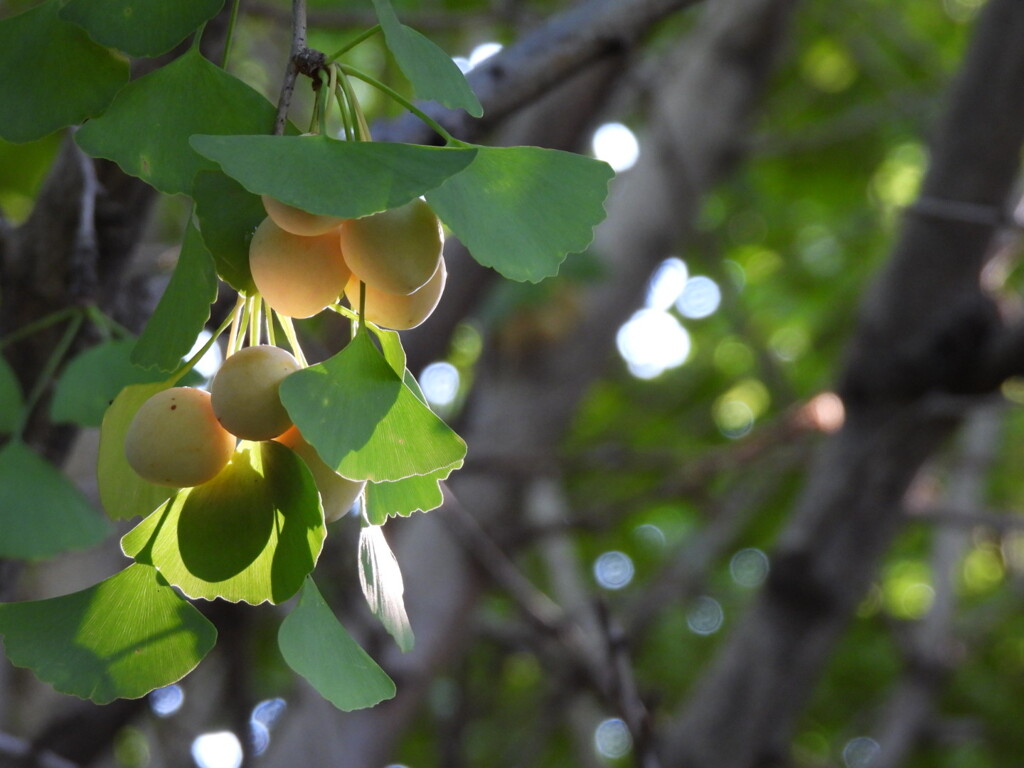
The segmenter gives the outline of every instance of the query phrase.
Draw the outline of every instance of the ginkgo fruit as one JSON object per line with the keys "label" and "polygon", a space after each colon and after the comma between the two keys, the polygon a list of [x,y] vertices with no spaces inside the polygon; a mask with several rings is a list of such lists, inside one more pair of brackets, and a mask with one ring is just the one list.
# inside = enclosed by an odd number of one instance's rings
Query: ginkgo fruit
{"label": "ginkgo fruit", "polygon": [[209,392],[189,387],[175,387],[158,392],[142,404],[130,424],[125,437],[125,454],[131,468],[144,479],[155,484],[177,487],[189,487],[202,484],[214,478],[228,463],[236,445],[236,438],[221,426],[214,414]]}
{"label": "ginkgo fruit", "polygon": [[439,220],[425,201],[418,198],[405,205],[361,218],[346,220],[339,229],[341,248],[349,268],[367,284],[379,290],[397,294],[410,294],[422,287],[436,271],[443,247],[443,232]]}
{"label": "ginkgo fruit", "polygon": [[332,216],[310,213],[277,200],[267,195],[263,195],[262,200],[264,208],[271,219],[282,229],[293,234],[303,236],[312,236],[321,235],[336,229],[343,223],[344,219]]}
{"label": "ginkgo fruit", "polygon": [[[431,315],[439,302],[446,282],[447,274],[443,257],[439,262],[433,276],[417,291],[406,295],[384,292],[367,284],[365,289],[364,308],[365,318],[379,326],[396,330],[407,330],[419,326]],[[354,273],[346,286],[345,294],[353,308],[358,310],[360,298],[359,279]]]}
{"label": "ginkgo fruit", "polygon": [[292,422],[280,399],[278,391],[281,382],[301,367],[288,351],[270,344],[243,348],[226,359],[211,382],[212,408],[223,427],[236,436],[250,440],[266,440],[276,437],[289,428]]}
{"label": "ginkgo fruit", "polygon": [[346,514],[365,486],[365,481],[354,481],[339,475],[323,461],[316,450],[301,434],[297,427],[293,426],[275,440],[290,448],[304,460],[312,475],[320,493],[326,522],[331,522]]}
{"label": "ginkgo fruit", "polygon": [[271,307],[280,314],[298,318],[311,317],[339,298],[351,273],[343,258],[337,232],[308,237],[293,234],[282,229],[268,216],[255,231],[250,246],[250,268],[256,288]]}

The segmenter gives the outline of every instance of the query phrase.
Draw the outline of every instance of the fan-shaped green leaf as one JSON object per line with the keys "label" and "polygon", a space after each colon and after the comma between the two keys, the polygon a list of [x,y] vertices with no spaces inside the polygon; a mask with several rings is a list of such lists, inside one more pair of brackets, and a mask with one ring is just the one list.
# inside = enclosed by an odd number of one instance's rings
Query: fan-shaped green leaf
{"label": "fan-shaped green leaf", "polygon": [[165,579],[191,597],[211,600],[220,597],[233,602],[283,602],[299,590],[306,575],[312,571],[321,550],[325,534],[324,519],[314,481],[302,460],[281,444],[270,442],[244,443],[224,470],[207,484],[184,489],[122,538],[122,549],[141,563],[154,565]]}
{"label": "fan-shaped green leaf", "polygon": [[476,260],[513,280],[536,282],[556,274],[566,254],[584,250],[592,240],[594,227],[606,217],[603,205],[613,173],[607,163],[571,153],[533,147],[480,147],[473,163],[466,170],[425,195],[435,212],[469,250]]}
{"label": "fan-shaped green leaf", "polygon": [[108,536],[111,528],[66,476],[18,440],[12,440],[0,450],[0,557],[32,559],[45,558],[66,550],[89,548]]}
{"label": "fan-shaped green leaf", "polygon": [[133,384],[153,382],[166,377],[166,373],[143,369],[132,364],[130,358],[135,345],[135,339],[119,339],[102,343],[79,354],[68,364],[57,382],[51,409],[51,417],[54,422],[72,422],[83,426],[96,427],[101,425],[105,412],[124,387]]}
{"label": "fan-shaped green leaf", "polygon": [[414,637],[404,605],[404,584],[398,562],[390,548],[380,526],[372,525],[361,528],[359,544],[360,569],[359,573],[362,590],[371,610],[378,618],[403,652],[411,650],[414,643]]}
{"label": "fan-shaped green leaf", "polygon": [[260,197],[245,190],[237,181],[220,172],[204,171],[196,175],[192,194],[203,240],[213,256],[218,275],[238,291],[249,295],[255,288],[249,267],[249,247],[254,231],[267,215]]}
{"label": "fan-shaped green leaf", "polygon": [[280,649],[285,660],[294,671],[306,678],[321,695],[339,709],[349,711],[373,706],[396,695],[396,688],[392,680],[355,641],[338,621],[311,579],[307,577],[298,603],[281,625],[278,637]]}
{"label": "fan-shaped green leaf", "polygon": [[447,53],[430,40],[415,30],[400,23],[388,0],[372,0],[388,45],[400,68],[412,85],[416,96],[422,99],[436,101],[444,106],[454,109],[465,109],[471,116],[480,117],[483,113],[482,106],[470,87],[463,73]]}
{"label": "fan-shaped green leaf", "polygon": [[406,517],[416,512],[428,512],[441,506],[444,500],[441,481],[447,479],[451,472],[461,467],[462,461],[455,465],[424,476],[415,476],[392,482],[368,483],[365,490],[366,515],[369,522],[376,525],[383,525],[389,517],[396,516]]}
{"label": "fan-shaped green leaf", "polygon": [[14,373],[4,358],[0,355],[0,434],[7,433],[15,429],[18,423],[23,405],[23,396],[20,386]]}
{"label": "fan-shaped green leaf", "polygon": [[252,193],[265,194],[308,212],[347,218],[356,218],[402,205],[438,186],[471,164],[476,152],[475,148],[444,148],[392,143],[338,141],[322,136],[200,136],[191,138],[192,146],[202,155],[218,163],[226,174],[237,180]]}
{"label": "fan-shaped green leaf", "polygon": [[4,73],[2,89],[0,93],[0,136],[10,141],[25,142],[42,137],[62,127],[76,124],[103,111],[128,80],[129,72],[128,61],[91,41],[81,28],[58,17],[61,0],[49,0],[21,14],[0,21],[0,72]]}
{"label": "fan-shaped green leaf", "polygon": [[153,57],[167,52],[203,23],[214,16],[223,6],[225,0],[176,0],[172,3],[165,0],[71,0],[61,9],[60,16],[84,28],[92,39],[101,44],[119,49],[135,57]]}
{"label": "fan-shaped green leaf", "polygon": [[136,344],[131,356],[131,362],[144,368],[155,368],[167,372],[173,371],[180,366],[182,358],[189,353],[210,315],[210,306],[217,297],[217,276],[213,259],[196,227],[190,222],[186,229],[179,258],[169,284]]}
{"label": "fan-shaped green leaf", "polygon": [[91,155],[113,160],[128,174],[139,177],[166,194],[189,193],[196,173],[201,170],[215,170],[214,164],[193,151],[187,140],[194,134],[239,134],[268,132],[274,124],[275,109],[263,96],[246,84],[205,59],[195,50],[190,50],[173,62],[131,83],[123,89],[102,117],[90,121],[76,133],[76,140],[81,148]]}
{"label": "fan-shaped green leaf", "polygon": [[0,627],[7,656],[14,665],[31,669],[39,679],[53,685],[57,690],[104,704],[118,698],[138,698],[157,688],[175,682],[191,671],[215,644],[216,630],[199,612],[163,583],[152,567],[134,564],[117,574],[83,591],[46,600],[0,604]]}
{"label": "fan-shaped green leaf", "polygon": [[357,480],[388,481],[430,473],[461,461],[466,453],[465,443],[406,387],[371,340],[369,333],[361,332],[341,352],[324,362],[296,372],[283,381],[280,388],[281,400],[305,439],[314,446],[324,462],[346,477]]}

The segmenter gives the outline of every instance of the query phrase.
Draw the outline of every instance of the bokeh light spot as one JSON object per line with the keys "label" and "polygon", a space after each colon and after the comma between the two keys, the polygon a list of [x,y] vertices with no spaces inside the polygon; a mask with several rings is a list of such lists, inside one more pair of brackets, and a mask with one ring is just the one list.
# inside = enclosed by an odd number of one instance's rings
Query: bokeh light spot
{"label": "bokeh light spot", "polygon": [[503,47],[500,43],[494,42],[485,42],[475,47],[471,52],[468,58],[469,68],[470,70],[476,67],[489,58],[501,51]]}
{"label": "bokeh light spot", "polygon": [[652,276],[649,285],[645,304],[649,308],[661,311],[666,311],[671,308],[683,291],[688,278],[688,271],[684,262],[680,258],[673,257],[662,262]]}
{"label": "bokeh light spot", "polygon": [[982,594],[996,589],[1002,582],[1005,576],[1005,567],[1000,551],[992,544],[984,543],[971,549],[964,558],[962,569],[963,582],[968,592],[972,594]]}
{"label": "bokeh light spot", "polygon": [[767,556],[762,550],[755,548],[744,548],[734,554],[730,561],[730,574],[735,583],[743,587],[752,588],[756,587],[763,583],[769,571],[769,560]]}
{"label": "bokeh light spot", "polygon": [[243,756],[242,746],[236,735],[229,731],[223,731],[203,734],[198,737],[192,742],[191,753],[196,765],[200,768],[239,768],[242,762]]}
{"label": "bokeh light spot", "polygon": [[592,147],[594,156],[598,159],[609,163],[615,172],[621,172],[629,169],[636,163],[640,150],[639,143],[633,131],[623,124],[615,122],[603,124],[596,129],[592,138]]}
{"label": "bokeh light spot", "polygon": [[601,587],[611,590],[622,589],[632,581],[635,571],[632,559],[624,553],[619,551],[610,551],[602,554],[596,559],[593,569],[595,579]]}
{"label": "bokeh light spot", "polygon": [[924,171],[926,160],[926,152],[923,146],[917,143],[909,142],[900,145],[889,152],[873,176],[871,182],[871,191],[882,204],[888,206],[902,206],[910,204],[916,196]]}
{"label": "bokeh light spot", "polygon": [[881,751],[881,746],[877,741],[869,737],[861,736],[849,740],[844,747],[842,755],[846,768],[869,768],[875,761]]}
{"label": "bokeh light spot", "polygon": [[611,718],[603,721],[595,728],[594,741],[596,751],[604,757],[614,759],[623,757],[630,752],[632,745],[632,737],[626,724],[621,719]]}
{"label": "bokeh light spot", "polygon": [[718,601],[708,596],[701,596],[695,600],[686,617],[687,625],[692,632],[699,635],[711,635],[718,631],[724,623],[724,611]]}
{"label": "bokeh light spot", "polygon": [[424,395],[430,404],[441,407],[447,406],[453,403],[459,391],[460,381],[460,375],[458,369],[446,362],[434,362],[425,367],[418,380]]}
{"label": "bokeh light spot", "polygon": [[816,88],[827,93],[835,93],[843,91],[850,87],[857,78],[858,70],[855,62],[842,44],[829,38],[820,38],[808,47],[800,62],[803,77]]}
{"label": "bokeh light spot", "polygon": [[692,319],[701,319],[709,316],[717,310],[721,301],[721,291],[717,283],[707,276],[695,276],[688,279],[676,303],[676,307],[684,317]]}
{"label": "bokeh light spot", "polygon": [[185,698],[183,689],[179,685],[173,684],[153,691],[149,694],[149,703],[152,711],[159,717],[168,717],[178,712],[183,704]]}
{"label": "bokeh light spot", "polygon": [[674,316],[666,312],[650,309],[640,309],[620,328],[617,335],[617,348],[634,376],[644,379],[654,378],[666,370],[683,364],[690,352],[691,342],[689,334]]}

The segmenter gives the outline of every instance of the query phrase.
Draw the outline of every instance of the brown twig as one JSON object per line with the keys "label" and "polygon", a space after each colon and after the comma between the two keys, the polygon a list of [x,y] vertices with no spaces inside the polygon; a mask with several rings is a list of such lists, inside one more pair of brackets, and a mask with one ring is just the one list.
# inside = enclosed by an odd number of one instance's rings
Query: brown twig
{"label": "brown twig", "polygon": [[283,135],[287,121],[287,116],[299,71],[299,60],[302,53],[306,48],[307,17],[306,0],[293,0],[292,9],[292,40],[289,58],[278,101],[275,122],[273,131],[274,135]]}

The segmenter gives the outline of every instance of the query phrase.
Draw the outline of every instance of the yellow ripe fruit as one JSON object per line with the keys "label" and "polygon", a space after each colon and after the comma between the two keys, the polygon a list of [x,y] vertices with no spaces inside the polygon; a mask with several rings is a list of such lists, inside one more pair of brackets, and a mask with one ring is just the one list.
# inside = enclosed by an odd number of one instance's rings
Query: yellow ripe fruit
{"label": "yellow ripe fruit", "polygon": [[[381,327],[397,330],[407,330],[419,326],[431,315],[438,304],[446,282],[446,266],[442,257],[434,274],[419,290],[407,295],[396,294],[384,292],[367,285],[365,297],[365,318]],[[345,289],[345,294],[353,308],[359,310],[359,278],[354,272]]]}
{"label": "yellow ripe fruit", "polygon": [[365,481],[354,481],[343,477],[332,470],[320,457],[315,448],[303,438],[297,427],[293,426],[275,440],[290,448],[304,460],[311,472],[321,496],[326,522],[331,522],[338,519],[347,513],[365,486]]}
{"label": "yellow ripe fruit", "polygon": [[261,345],[244,348],[226,359],[211,383],[212,407],[222,426],[234,435],[247,440],[267,440],[279,435],[290,427],[292,422],[279,397],[278,391],[281,381],[301,367],[289,352],[276,346]]}
{"label": "yellow ripe fruit", "polygon": [[309,213],[279,201],[267,195],[262,195],[264,209],[277,226],[293,234],[303,236],[312,236],[321,235],[336,229],[343,223],[344,219],[337,217]]}
{"label": "yellow ripe fruit", "polygon": [[439,220],[424,200],[418,198],[403,206],[361,218],[345,220],[339,231],[342,251],[349,268],[365,282],[378,290],[396,294],[409,294],[419,289],[434,275],[442,252],[443,234]]}
{"label": "yellow ripe fruit", "polygon": [[210,481],[226,466],[235,448],[236,439],[220,425],[214,414],[209,393],[189,387],[175,387],[156,393],[140,407],[129,426],[125,441],[125,454],[131,468],[148,482],[175,487],[190,487]]}
{"label": "yellow ripe fruit", "polygon": [[250,245],[250,268],[256,287],[273,309],[283,315],[300,318],[310,317],[338,299],[350,275],[350,270],[343,259],[336,232],[312,237],[295,235],[279,228],[269,216],[257,228]]}

